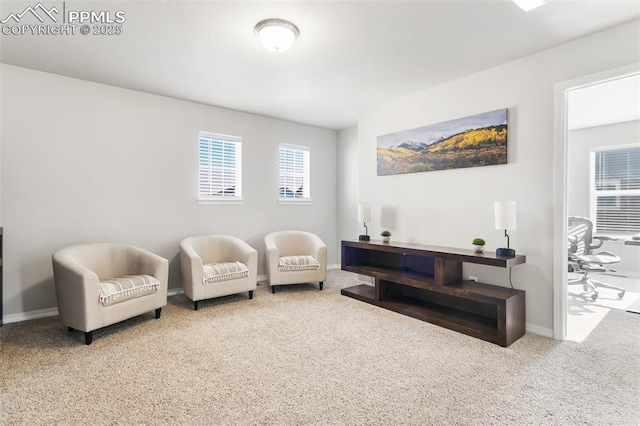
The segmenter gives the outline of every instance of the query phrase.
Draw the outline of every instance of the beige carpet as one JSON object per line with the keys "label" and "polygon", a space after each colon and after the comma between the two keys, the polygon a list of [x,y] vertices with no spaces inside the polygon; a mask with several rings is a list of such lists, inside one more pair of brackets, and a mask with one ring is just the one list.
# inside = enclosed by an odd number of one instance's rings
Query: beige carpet
{"label": "beige carpet", "polygon": [[355,284],[355,275],[331,270],[323,292],[311,285],[289,286],[272,295],[266,285],[260,285],[252,301],[242,295],[202,303],[196,312],[184,296],[172,296],[158,321],[150,314],[95,332],[93,345],[85,346],[81,332],[69,333],[56,317],[5,325],[0,330],[0,424],[191,424],[195,425],[272,424],[372,425],[376,424],[457,425],[639,425],[640,342],[640,315],[612,310],[588,339],[581,343],[555,341],[528,334],[507,349],[341,296],[338,289]]}

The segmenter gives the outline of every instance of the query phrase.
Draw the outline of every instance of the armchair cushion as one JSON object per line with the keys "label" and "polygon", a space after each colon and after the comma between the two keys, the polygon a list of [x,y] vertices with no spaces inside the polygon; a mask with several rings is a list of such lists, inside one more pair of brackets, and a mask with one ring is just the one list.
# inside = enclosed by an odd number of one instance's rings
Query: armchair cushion
{"label": "armchair cushion", "polygon": [[238,261],[234,262],[228,262],[204,264],[203,267],[203,278],[202,280],[204,285],[211,284],[217,282],[243,278],[249,276],[249,270],[246,265]]}
{"label": "armchair cushion", "polygon": [[312,270],[316,270],[320,268],[320,264],[317,259],[312,256],[308,255],[300,255],[298,256],[295,255],[291,256],[279,257],[278,271],[295,271]]}
{"label": "armchair cushion", "polygon": [[100,280],[100,301],[103,306],[108,306],[150,294],[156,291],[160,288],[160,281],[154,277],[149,275],[126,275],[128,276],[119,277],[107,280]]}

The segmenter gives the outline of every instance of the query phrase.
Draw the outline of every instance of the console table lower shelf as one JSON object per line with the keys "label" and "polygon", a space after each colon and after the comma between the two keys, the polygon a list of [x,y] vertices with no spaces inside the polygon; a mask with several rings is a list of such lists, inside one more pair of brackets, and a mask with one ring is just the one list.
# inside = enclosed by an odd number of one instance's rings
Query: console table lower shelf
{"label": "console table lower shelf", "polygon": [[342,289],[340,294],[389,310],[506,347],[525,334],[525,291],[468,281],[442,286],[434,286],[430,289],[418,288],[376,278],[376,287],[363,285]]}

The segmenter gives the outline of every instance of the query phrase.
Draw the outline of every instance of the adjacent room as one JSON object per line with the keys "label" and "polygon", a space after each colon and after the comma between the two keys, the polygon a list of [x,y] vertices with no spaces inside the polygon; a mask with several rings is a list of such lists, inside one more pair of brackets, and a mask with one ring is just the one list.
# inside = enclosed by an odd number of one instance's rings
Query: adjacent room
{"label": "adjacent room", "polygon": [[0,12],[0,424],[464,424],[637,425],[640,420],[640,119],[640,2],[636,0],[216,1],[1,1]]}
{"label": "adjacent room", "polygon": [[[575,229],[574,235],[591,228],[589,253],[583,253],[582,263],[578,253],[569,254],[569,280],[568,297],[570,306],[567,339],[578,340],[585,339],[612,308],[635,313],[640,312],[640,238],[634,237],[640,215],[637,183],[640,177],[640,145],[637,137],[640,133],[640,109],[637,104],[640,91],[640,73],[628,76],[601,81],[571,90],[568,97],[567,182],[569,230]],[[601,257],[593,259],[589,255]]]}

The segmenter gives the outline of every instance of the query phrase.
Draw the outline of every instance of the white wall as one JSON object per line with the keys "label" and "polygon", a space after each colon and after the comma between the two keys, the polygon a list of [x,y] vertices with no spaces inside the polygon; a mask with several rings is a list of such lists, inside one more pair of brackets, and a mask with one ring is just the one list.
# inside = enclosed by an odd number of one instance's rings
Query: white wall
{"label": "white wall", "polygon": [[[590,165],[590,153],[593,148],[598,148],[640,142],[640,120],[621,123],[592,127],[569,131],[568,136],[567,188],[568,214],[572,216],[590,217],[589,195]],[[615,252],[621,259],[621,261],[612,267],[618,270],[640,274],[640,246],[624,245],[624,239],[614,242],[605,242],[601,249]]]}
{"label": "white wall", "polygon": [[359,234],[364,232],[364,228],[359,228],[363,225],[357,223],[358,183],[358,128],[356,126],[338,131],[338,178],[337,203],[340,213],[337,220],[337,236],[338,250],[342,240],[356,239]]}
{"label": "white wall", "polygon": [[567,95],[568,110],[567,115],[567,126],[569,130],[640,120],[640,75],[636,74],[592,85],[569,91]]}
{"label": "white wall", "polygon": [[[582,76],[640,61],[640,20],[634,22],[429,89],[376,106],[361,114],[359,122],[359,199],[372,204],[372,235],[376,235],[385,227],[392,231],[394,240],[452,247],[470,247],[472,239],[477,236],[484,237],[490,251],[505,244],[503,232],[494,229],[493,202],[497,200],[516,200],[518,229],[511,232],[511,244],[518,252],[527,256],[527,263],[513,268],[513,282],[516,288],[527,291],[526,313],[528,326],[550,335],[553,325],[553,227],[554,95],[554,84]],[[504,165],[389,176],[376,176],[376,136],[507,107],[509,109],[508,164]],[[505,269],[471,265],[465,267],[465,274],[472,273],[485,282],[508,286],[508,275]]]}
{"label": "white wall", "polygon": [[[329,130],[59,76],[2,64],[2,186],[3,224],[5,228],[5,315],[56,307],[50,255],[58,249],[73,244],[106,240],[132,243],[170,259],[170,288],[181,287],[177,245],[183,237],[209,233],[235,235],[259,250],[259,274],[265,274],[263,238],[267,232],[285,229],[302,229],[317,233],[328,244],[328,263],[338,263],[336,215],[336,131]],[[243,136],[243,205],[197,205],[198,131],[204,131]],[[278,143],[302,144],[311,147],[311,206],[281,206],[277,204]]]}

